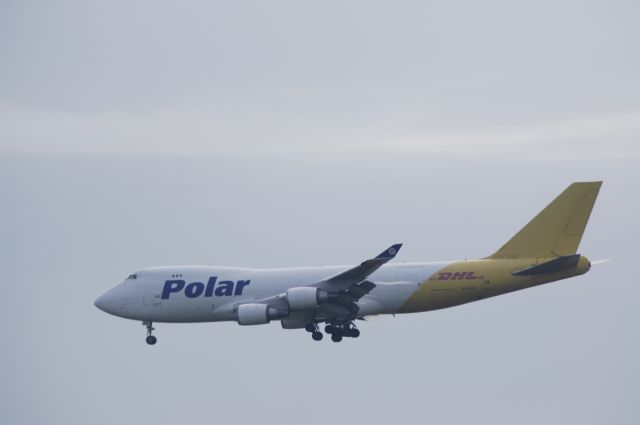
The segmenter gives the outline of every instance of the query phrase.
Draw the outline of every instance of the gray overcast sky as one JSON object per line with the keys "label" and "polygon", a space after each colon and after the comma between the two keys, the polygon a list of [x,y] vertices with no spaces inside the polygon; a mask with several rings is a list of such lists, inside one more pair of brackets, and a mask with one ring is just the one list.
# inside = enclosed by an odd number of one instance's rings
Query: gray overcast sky
{"label": "gray overcast sky", "polygon": [[[632,1],[332,2],[4,1],[0,3],[0,212],[2,282],[0,416],[8,424],[231,422],[325,424],[329,421],[367,423],[640,424],[640,343],[637,337],[639,287],[634,276],[638,235],[640,164],[640,5]],[[159,344],[149,349],[141,324],[105,315],[93,306],[94,299],[134,270],[148,266],[198,263],[257,267],[356,263],[394,242],[405,242],[397,261],[443,260],[480,257],[491,253],[572,181],[604,179],[605,183],[580,250],[592,259],[614,259],[584,276],[444,311],[377,319],[362,325],[362,338],[341,344],[313,343],[304,332],[281,330],[278,324],[248,328],[230,324],[158,325]]]}
{"label": "gray overcast sky", "polygon": [[542,142],[601,144],[604,139],[612,150],[637,151],[640,56],[638,52],[640,6],[634,1],[590,1],[378,2],[364,1],[212,2],[108,1],[4,1],[0,7],[0,132],[2,152],[129,153],[288,153],[294,151],[433,151],[468,150],[482,142],[501,152],[502,147]]}

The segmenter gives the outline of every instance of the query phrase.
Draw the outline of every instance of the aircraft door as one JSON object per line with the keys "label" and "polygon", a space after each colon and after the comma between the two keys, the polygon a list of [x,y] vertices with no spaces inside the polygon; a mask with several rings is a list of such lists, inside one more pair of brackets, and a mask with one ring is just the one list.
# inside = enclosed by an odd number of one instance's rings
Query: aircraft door
{"label": "aircraft door", "polygon": [[160,307],[161,305],[161,298],[160,294],[153,294],[151,295],[145,295],[143,298],[143,303],[145,307]]}

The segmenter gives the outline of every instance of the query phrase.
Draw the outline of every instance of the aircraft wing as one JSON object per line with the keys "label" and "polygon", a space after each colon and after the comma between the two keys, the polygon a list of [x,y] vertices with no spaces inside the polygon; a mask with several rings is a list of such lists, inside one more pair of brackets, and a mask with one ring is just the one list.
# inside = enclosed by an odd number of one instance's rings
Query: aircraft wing
{"label": "aircraft wing", "polygon": [[[376,257],[364,261],[358,265],[335,275],[324,279],[310,286],[331,293],[328,301],[313,309],[332,316],[354,316],[358,311],[357,301],[374,289],[376,285],[366,278],[395,256],[403,244],[395,244],[388,248]],[[254,302],[270,304],[275,307],[287,308],[286,292],[279,295],[259,300]]]}
{"label": "aircraft wing", "polygon": [[345,290],[333,294],[337,294],[330,302],[322,304],[318,307],[319,311],[332,316],[354,316],[358,313],[359,308],[356,302],[361,298],[370,292],[376,287],[375,283],[368,280],[365,280],[361,282],[352,284]]}
{"label": "aircraft wing", "polygon": [[388,248],[376,257],[364,261],[360,264],[352,268],[323,280],[313,285],[313,286],[330,291],[344,291],[359,283],[364,281],[370,275],[387,262],[395,257],[402,244],[395,244]]}

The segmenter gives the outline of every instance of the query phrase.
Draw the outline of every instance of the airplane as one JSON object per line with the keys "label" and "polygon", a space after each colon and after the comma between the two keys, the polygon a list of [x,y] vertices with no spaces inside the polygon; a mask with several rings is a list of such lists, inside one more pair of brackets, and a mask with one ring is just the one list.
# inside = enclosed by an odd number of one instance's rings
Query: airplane
{"label": "airplane", "polygon": [[574,182],[497,251],[486,258],[447,262],[387,263],[396,256],[403,244],[394,244],[377,256],[351,267],[335,266],[264,269],[210,266],[184,266],[147,268],[131,274],[121,283],[100,296],[95,302],[96,307],[113,315],[142,322],[147,329],[146,343],[156,345],[153,323],[183,323],[233,321],[245,326],[265,324],[278,319],[284,329],[305,329],[316,342],[322,340],[321,324],[334,342],[361,336],[355,321],[378,315],[422,312],[451,307],[583,274],[591,269],[591,261],[577,251],[602,182]]}

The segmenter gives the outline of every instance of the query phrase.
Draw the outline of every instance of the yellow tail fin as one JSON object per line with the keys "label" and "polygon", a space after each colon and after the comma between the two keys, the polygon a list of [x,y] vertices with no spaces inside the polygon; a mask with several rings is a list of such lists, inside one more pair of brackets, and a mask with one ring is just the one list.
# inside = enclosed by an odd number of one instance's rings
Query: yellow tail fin
{"label": "yellow tail fin", "polygon": [[519,258],[554,257],[570,255],[576,253],[589,217],[601,186],[603,182],[578,182],[572,184],[495,253],[488,258],[494,259],[501,258]]}

